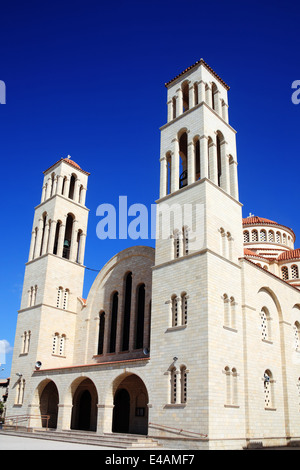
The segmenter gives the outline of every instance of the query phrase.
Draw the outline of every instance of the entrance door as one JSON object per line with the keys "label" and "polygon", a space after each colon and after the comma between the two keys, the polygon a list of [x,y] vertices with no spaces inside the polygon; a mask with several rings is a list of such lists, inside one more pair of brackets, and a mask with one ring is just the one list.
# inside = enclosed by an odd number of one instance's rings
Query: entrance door
{"label": "entrance door", "polygon": [[79,406],[78,425],[78,429],[83,430],[88,430],[90,429],[91,407],[91,395],[89,391],[85,390],[82,394],[79,401]]}
{"label": "entrance door", "polygon": [[127,433],[129,432],[129,426],[130,404],[130,396],[126,389],[121,389],[116,392],[114,400],[113,421],[112,432]]}

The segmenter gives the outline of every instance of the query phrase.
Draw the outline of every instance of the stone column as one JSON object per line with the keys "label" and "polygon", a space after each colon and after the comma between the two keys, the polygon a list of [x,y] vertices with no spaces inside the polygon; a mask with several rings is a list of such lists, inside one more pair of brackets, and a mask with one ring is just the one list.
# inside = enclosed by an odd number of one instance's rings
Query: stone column
{"label": "stone column", "polygon": [[31,261],[33,259],[34,253],[34,249],[36,240],[36,236],[37,236],[36,230],[33,230],[32,233],[30,248],[29,252],[29,256],[28,261]]}
{"label": "stone column", "polygon": [[172,100],[169,100],[167,103],[167,112],[168,110],[167,117],[167,122],[170,122],[172,119]]}
{"label": "stone column", "polygon": [[226,152],[227,143],[228,142],[224,141],[220,143],[221,162],[221,166],[222,170],[221,177],[221,187],[228,193],[230,193],[230,186],[229,165],[229,158]]}
{"label": "stone column", "polygon": [[177,102],[176,117],[182,115],[183,113],[183,95],[182,90],[180,87],[177,91],[178,97]]}
{"label": "stone column", "polygon": [[238,165],[236,161],[232,161],[229,168],[230,168],[230,179],[231,185],[230,183],[231,189],[231,196],[238,200],[239,199],[238,182],[238,176],[237,165]]}
{"label": "stone column", "polygon": [[212,141],[209,146],[208,153],[210,174],[209,176],[211,180],[214,184],[218,185],[218,177],[217,158],[217,153],[216,144]]}
{"label": "stone column", "polygon": [[78,223],[78,221],[77,220],[73,220],[72,230],[71,243],[70,254],[69,259],[74,262],[76,261],[77,252],[78,246],[77,238],[78,232],[78,227],[77,229]]}
{"label": "stone column", "polygon": [[208,140],[207,136],[204,135],[200,137],[200,177],[201,179],[210,177],[209,176],[208,171]]}
{"label": "stone column", "polygon": [[57,431],[66,430],[70,430],[71,428],[71,423],[72,411],[73,405],[69,404],[58,404],[58,408],[57,427]]}
{"label": "stone column", "polygon": [[83,205],[85,205],[86,195],[86,189],[83,185],[82,188],[80,195],[80,199],[79,203]]}
{"label": "stone column", "polygon": [[50,195],[51,195],[52,181],[51,177],[49,177],[47,181],[46,197],[46,199],[49,199]]}
{"label": "stone column", "polygon": [[198,101],[199,103],[207,101],[205,99],[205,82],[201,80],[198,84]]}
{"label": "stone column", "polygon": [[56,194],[57,194],[61,195],[62,193],[63,177],[61,175],[57,175],[57,187]]}
{"label": "stone column", "polygon": [[113,411],[114,405],[112,404],[108,405],[102,404],[98,404],[97,407],[98,410],[97,415],[97,434],[103,435],[105,433],[111,433],[112,431]]}
{"label": "stone column", "polygon": [[47,220],[45,226],[44,232],[44,236],[42,250],[42,255],[46,254],[47,252],[49,236],[49,228],[50,230],[49,224],[49,220]]}
{"label": "stone column", "polygon": [[187,160],[187,185],[192,184],[195,180],[195,149],[194,142],[192,141],[188,143],[187,149],[188,153]]}
{"label": "stone column", "polygon": [[208,105],[208,106],[212,107],[212,94],[211,85],[209,84],[207,84],[205,91],[205,101]]}
{"label": "stone column", "polygon": [[76,177],[74,189],[74,194],[73,198],[74,202],[78,203],[79,201],[79,194],[80,184],[80,180],[77,178]]}
{"label": "stone column", "polygon": [[80,239],[78,262],[79,264],[83,264],[84,262],[85,247],[86,241],[86,234],[82,233],[81,232]]}
{"label": "stone column", "polygon": [[166,196],[167,192],[167,160],[165,156],[160,159],[160,198]]}
{"label": "stone column", "polygon": [[172,193],[178,190],[179,188],[179,143],[177,138],[176,138],[172,141],[174,144],[174,152],[172,156],[171,165],[171,191]]}
{"label": "stone column", "polygon": [[189,109],[193,108],[195,105],[194,87],[194,86],[193,82],[192,85],[190,82],[189,89]]}
{"label": "stone column", "polygon": [[63,256],[63,249],[65,233],[65,223],[61,223],[60,225],[58,239],[57,255],[61,257]]}
{"label": "stone column", "polygon": [[43,219],[41,218],[38,223],[38,229],[37,234],[35,247],[34,254],[34,258],[36,258],[40,256],[41,245],[43,229]]}
{"label": "stone column", "polygon": [[54,243],[55,236],[56,232],[56,221],[52,220],[50,225],[49,240],[48,244],[48,248],[47,252],[52,254],[53,253]]}
{"label": "stone column", "polygon": [[68,197],[69,193],[70,185],[70,177],[67,177],[66,182],[65,180],[64,191],[63,195],[66,197]]}
{"label": "stone column", "polygon": [[46,185],[44,185],[42,189],[41,203],[45,201],[46,191]]}

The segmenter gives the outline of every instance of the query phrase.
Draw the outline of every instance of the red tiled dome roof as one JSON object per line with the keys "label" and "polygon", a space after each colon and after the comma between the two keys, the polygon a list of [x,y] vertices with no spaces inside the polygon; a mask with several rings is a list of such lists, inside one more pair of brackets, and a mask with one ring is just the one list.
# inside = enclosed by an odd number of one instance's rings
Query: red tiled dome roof
{"label": "red tiled dome roof", "polygon": [[243,218],[243,225],[261,224],[268,224],[279,225],[277,222],[264,218],[256,216],[250,216],[252,217]]}
{"label": "red tiled dome roof", "polygon": [[242,219],[243,228],[244,227],[248,225],[276,225],[282,227],[290,232],[293,236],[295,242],[296,237],[292,229],[291,228],[272,220],[256,216],[250,216]]}
{"label": "red tiled dome roof", "polygon": [[277,259],[280,261],[285,260],[300,259],[300,248],[284,252],[279,255]]}

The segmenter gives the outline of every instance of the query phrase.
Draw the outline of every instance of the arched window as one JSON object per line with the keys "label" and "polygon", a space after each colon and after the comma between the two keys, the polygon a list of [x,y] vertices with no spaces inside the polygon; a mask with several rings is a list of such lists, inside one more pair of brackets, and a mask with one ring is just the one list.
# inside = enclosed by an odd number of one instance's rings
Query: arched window
{"label": "arched window", "polygon": [[22,379],[20,378],[17,383],[16,392],[16,400],[15,404],[20,405],[22,405],[24,400],[25,388],[25,379]]}
{"label": "arched window", "polygon": [[83,233],[81,229],[79,229],[77,233],[77,247],[76,262],[79,263],[80,261],[80,245],[82,241],[81,237]]}
{"label": "arched window", "polygon": [[183,253],[184,255],[188,255],[189,253],[189,228],[185,226],[182,230],[183,234]]}
{"label": "arched window", "polygon": [[260,241],[264,242],[265,241],[267,240],[266,232],[265,230],[261,230],[260,233]]}
{"label": "arched window", "polygon": [[292,265],[291,267],[291,271],[292,279],[298,279],[299,277],[299,273],[298,266],[296,265]]}
{"label": "arched window", "polygon": [[72,237],[73,225],[75,217],[71,214],[68,214],[66,222],[65,234],[64,241],[63,254],[63,258],[69,259],[70,257],[70,253],[72,241]]}
{"label": "arched window", "polygon": [[273,408],[274,406],[274,382],[271,371],[267,369],[264,373],[264,398],[265,408]]}
{"label": "arched window", "polygon": [[261,322],[261,330],[262,340],[271,340],[271,319],[269,311],[266,307],[263,307],[261,310],[260,316]]}
{"label": "arched window", "polygon": [[181,295],[181,323],[182,325],[186,325],[187,324],[188,306],[188,300],[187,295],[184,291]]}
{"label": "arched window", "polygon": [[175,367],[174,366],[171,370],[171,395],[170,400],[171,404],[175,404],[177,400],[177,372]]}
{"label": "arched window", "polygon": [[286,246],[287,242],[287,237],[285,233],[284,233],[282,237],[282,241],[284,245],[285,244]]}
{"label": "arched window", "polygon": [[174,247],[174,258],[179,258],[180,254],[180,235],[179,230],[175,229],[173,233]]}
{"label": "arched window", "polygon": [[238,385],[237,380],[238,376],[236,368],[232,368],[231,371],[229,366],[226,366],[223,371],[225,375],[225,391],[226,389],[225,404],[228,406],[237,406],[238,404]]}
{"label": "arched window", "polygon": [[221,151],[221,139],[223,136],[221,138],[220,134],[217,134],[216,142],[217,156],[217,166],[218,186],[221,187],[222,168]]}
{"label": "arched window", "polygon": [[258,232],[257,230],[253,230],[252,233],[252,241],[256,242],[257,240],[258,242]]}
{"label": "arched window", "polygon": [[124,304],[123,325],[123,332],[122,351],[127,351],[129,348],[129,343],[130,321],[131,304],[132,288],[132,273],[130,272],[126,275],[125,280],[124,294],[125,300]]}
{"label": "arched window", "polygon": [[103,353],[104,340],[105,322],[105,312],[103,311],[102,310],[99,314],[99,324],[98,343],[97,354],[100,355],[104,354]]}
{"label": "arched window", "polygon": [[297,320],[294,324],[293,328],[294,336],[294,342],[295,350],[298,351],[300,350],[300,324]]}
{"label": "arched window", "polygon": [[218,89],[215,83],[212,83],[211,91],[212,95],[212,109],[216,111],[218,111],[218,101],[217,103],[218,95]]}
{"label": "arched window", "polygon": [[166,190],[166,194],[170,194],[171,192],[171,174],[172,176],[171,169],[171,154],[169,151],[166,155],[167,174],[167,183],[166,181],[167,186]]}
{"label": "arched window", "polygon": [[58,289],[57,293],[57,297],[56,306],[57,308],[61,308],[62,302],[63,291],[63,287],[60,286]]}
{"label": "arched window", "polygon": [[188,177],[188,153],[187,136],[187,132],[183,131],[180,135],[179,140],[179,158],[180,162],[179,177],[179,188],[183,188],[187,185]]}
{"label": "arched window", "polygon": [[284,280],[288,280],[289,278],[288,269],[289,268],[285,266],[281,268],[282,278]]}
{"label": "arched window", "polygon": [[53,355],[57,355],[58,344],[59,340],[59,334],[60,333],[56,332],[53,337],[52,346],[52,353]]}
{"label": "arched window", "polygon": [[74,194],[76,179],[77,179],[76,175],[72,174],[70,180],[69,193],[68,197],[71,199],[74,199]]}
{"label": "arched window", "polygon": [[195,167],[195,181],[201,179],[201,175],[200,156],[200,142],[199,137],[196,137],[194,140],[194,149]]}
{"label": "arched window", "polygon": [[68,308],[68,303],[69,293],[69,289],[65,289],[63,295],[62,309],[67,310]]}
{"label": "arched window", "polygon": [[57,221],[56,226],[55,236],[53,250],[53,254],[57,255],[58,249],[58,244],[59,236],[61,225],[61,221]]}
{"label": "arched window", "polygon": [[175,294],[171,297],[171,301],[172,319],[172,326],[177,326],[178,324],[178,299],[176,295]]}
{"label": "arched window", "polygon": [[185,112],[189,110],[189,83],[188,81],[184,81],[182,85],[182,90],[183,108],[183,112]]}
{"label": "arched window", "polygon": [[243,232],[244,239],[244,243],[248,243],[250,240],[249,233],[250,232],[246,230],[246,231]]}
{"label": "arched window", "polygon": [[195,82],[193,86],[194,98],[194,105],[195,107],[198,103],[199,105],[199,99],[198,86],[198,82]]}
{"label": "arched window", "polygon": [[176,97],[173,97],[172,100],[172,118],[175,119],[176,117]]}
{"label": "arched window", "polygon": [[63,334],[59,339],[59,351],[58,351],[60,356],[64,356],[65,354],[65,347],[66,335]]}
{"label": "arched window", "polygon": [[145,284],[142,284],[138,286],[137,291],[137,313],[136,330],[136,334],[135,349],[139,349],[143,348],[144,333],[144,329],[145,307]]}
{"label": "arched window", "polygon": [[281,233],[280,232],[276,232],[276,242],[281,244],[282,239],[281,238]]}
{"label": "arched window", "polygon": [[275,238],[274,237],[274,233],[273,231],[269,231],[268,234],[268,238],[269,242],[274,242]]}
{"label": "arched window", "polygon": [[181,366],[180,370],[181,388],[181,403],[183,404],[187,402],[187,370],[185,366]]}
{"label": "arched window", "polygon": [[118,310],[118,292],[114,292],[112,296],[111,305],[111,312],[110,333],[110,341],[109,352],[112,353],[116,352],[116,332],[117,328]]}

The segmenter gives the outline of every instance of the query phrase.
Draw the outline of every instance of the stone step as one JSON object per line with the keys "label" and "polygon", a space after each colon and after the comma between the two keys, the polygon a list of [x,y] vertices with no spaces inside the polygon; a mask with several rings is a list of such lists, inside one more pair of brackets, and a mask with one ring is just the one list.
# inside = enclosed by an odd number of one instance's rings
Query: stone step
{"label": "stone step", "polygon": [[67,431],[45,430],[41,429],[33,429],[28,432],[26,428],[16,431],[9,429],[0,431],[1,433],[18,436],[59,441],[86,444],[90,445],[112,447],[122,449],[131,449],[135,448],[140,449],[153,448],[160,447],[160,444],[156,440],[139,435],[121,434],[115,435],[115,433],[99,435],[90,431],[79,431],[75,430]]}

